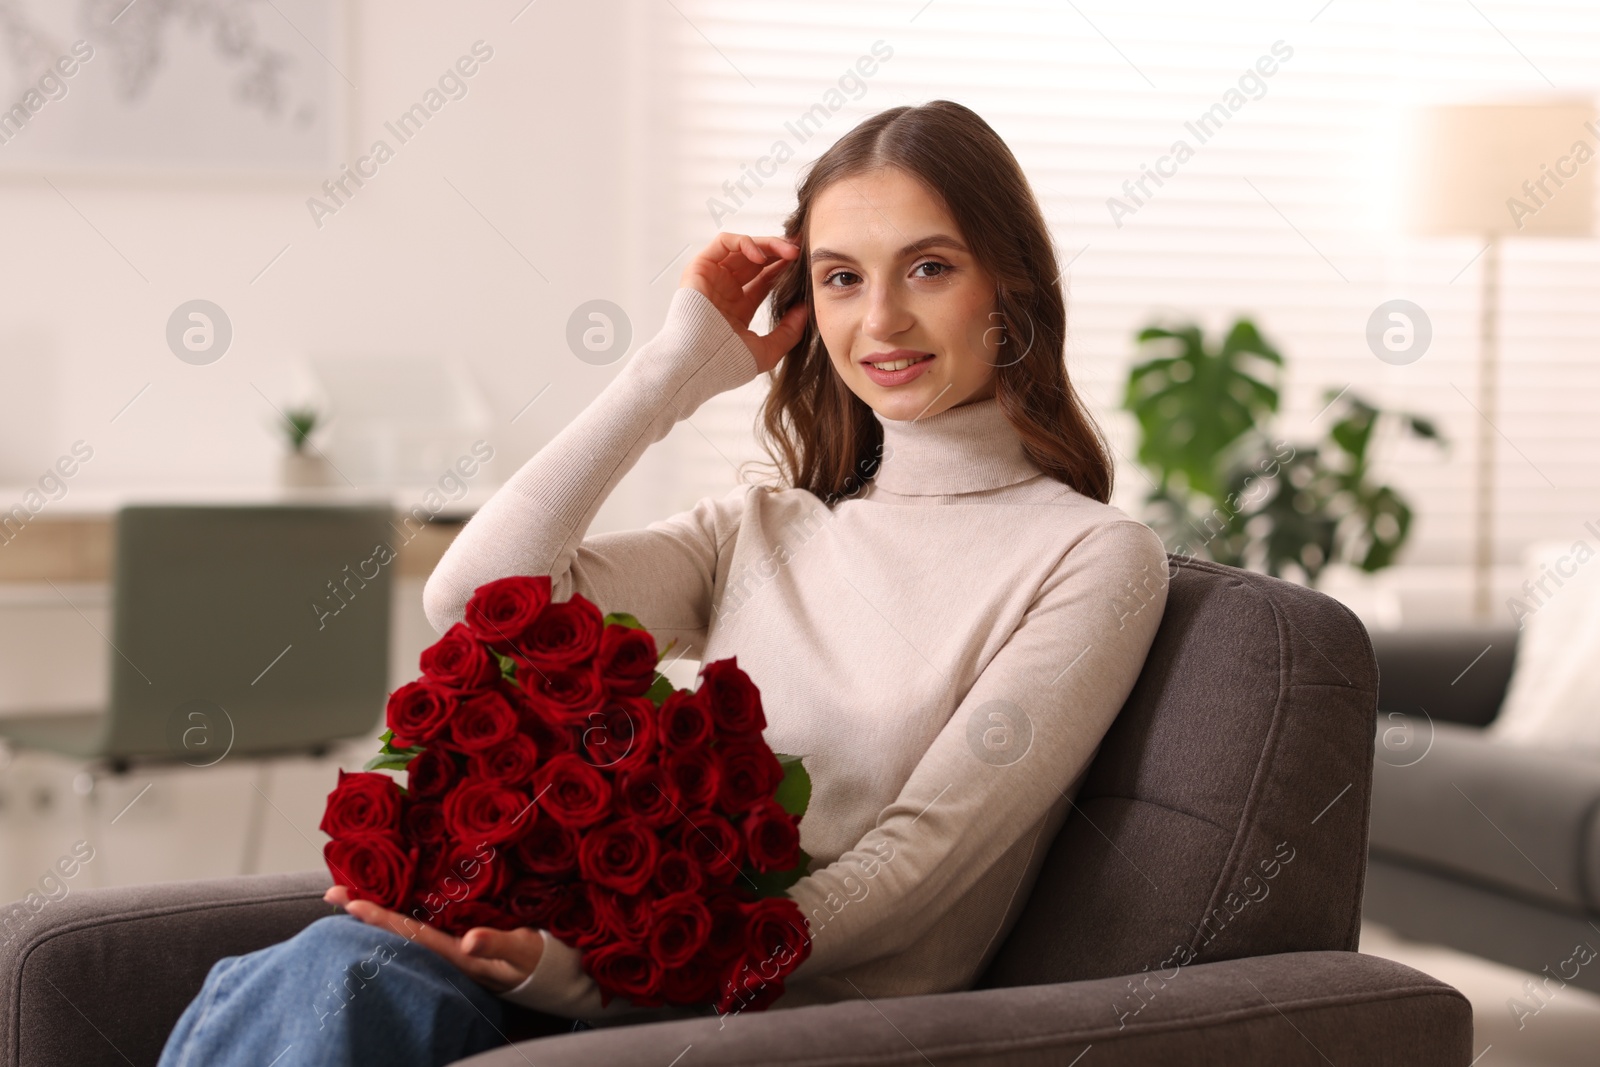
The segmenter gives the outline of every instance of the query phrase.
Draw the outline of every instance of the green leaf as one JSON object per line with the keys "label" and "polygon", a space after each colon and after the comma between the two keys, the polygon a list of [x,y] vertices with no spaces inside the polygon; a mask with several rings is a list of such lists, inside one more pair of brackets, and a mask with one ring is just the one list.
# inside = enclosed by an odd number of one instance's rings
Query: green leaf
{"label": "green leaf", "polygon": [[745,884],[753,884],[755,893],[762,898],[786,896],[788,888],[807,875],[811,857],[801,849],[799,865],[786,871],[770,872],[758,872],[747,870],[743,873],[743,878],[748,880]]}
{"label": "green leaf", "polygon": [[410,762],[422,753],[420,748],[399,753],[382,753],[369,759],[364,765],[364,770],[370,771],[379,770],[406,770]]}
{"label": "green leaf", "polygon": [[380,743],[387,745],[394,735],[392,729],[387,729],[379,736]]}
{"label": "green leaf", "polygon": [[635,629],[645,629],[636,617],[628,613],[616,612],[605,615],[603,621],[605,625],[620,625]]}
{"label": "green leaf", "polygon": [[669,678],[657,671],[654,681],[644,695],[659,708],[675,689]]}
{"label": "green leaf", "polygon": [[496,650],[490,650],[499,663],[502,679],[516,683],[517,662],[512,657],[502,654]]}
{"label": "green leaf", "polygon": [[803,815],[808,807],[812,786],[808,771],[803,766],[802,757],[782,754],[777,754],[778,761],[784,767],[785,773],[774,794],[775,799],[790,815]]}
{"label": "green leaf", "polygon": [[1138,332],[1139,343],[1166,342],[1171,352],[1135,365],[1129,374],[1123,407],[1134,414],[1142,430],[1137,459],[1155,472],[1163,489],[1177,477],[1187,489],[1220,499],[1219,462],[1230,447],[1278,408],[1282,357],[1247,318],[1237,319],[1218,348],[1209,348],[1198,326],[1190,324],[1174,329],[1152,326]]}

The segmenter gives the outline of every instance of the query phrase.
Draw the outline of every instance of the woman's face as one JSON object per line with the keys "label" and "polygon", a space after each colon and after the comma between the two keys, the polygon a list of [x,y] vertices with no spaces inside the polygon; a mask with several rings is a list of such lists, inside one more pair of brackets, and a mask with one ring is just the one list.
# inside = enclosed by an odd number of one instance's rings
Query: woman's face
{"label": "woman's face", "polygon": [[[887,420],[906,421],[928,417],[964,403],[994,396],[994,375],[1001,335],[994,280],[967,250],[962,234],[940,200],[904,170],[893,167],[836,181],[815,198],[809,228],[811,285],[818,328],[835,370],[852,392]],[[870,364],[932,356],[901,371],[876,368]]]}

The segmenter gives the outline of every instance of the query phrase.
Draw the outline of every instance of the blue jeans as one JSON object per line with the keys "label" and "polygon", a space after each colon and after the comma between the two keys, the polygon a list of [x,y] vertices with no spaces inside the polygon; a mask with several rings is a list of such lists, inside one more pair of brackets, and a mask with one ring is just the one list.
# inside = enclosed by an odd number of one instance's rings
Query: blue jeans
{"label": "blue jeans", "polygon": [[515,1041],[592,1027],[586,1023],[526,1009],[495,996],[438,954],[401,936],[341,913],[315,921],[288,940],[248,954],[219,959],[171,1033],[157,1067],[299,1067],[303,1065],[383,1064],[387,1067],[438,1067]]}

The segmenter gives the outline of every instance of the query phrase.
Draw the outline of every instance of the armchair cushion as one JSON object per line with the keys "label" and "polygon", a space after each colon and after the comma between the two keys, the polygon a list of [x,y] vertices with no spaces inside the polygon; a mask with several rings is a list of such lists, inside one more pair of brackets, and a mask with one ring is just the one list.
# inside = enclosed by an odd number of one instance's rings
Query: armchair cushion
{"label": "armchair cushion", "polygon": [[1475,882],[1577,912],[1600,911],[1600,762],[1588,757],[1495,741],[1478,728],[1439,722],[1402,761],[1391,764],[1380,741],[1375,764],[1371,849],[1375,856],[1447,871]]}
{"label": "armchair cushion", "polygon": [[1299,1067],[1324,1067],[1328,1062],[1462,1067],[1471,1057],[1471,1006],[1461,994],[1442,982],[1394,962],[1352,952],[1327,951],[1282,954],[1184,967],[1174,972],[1056,984],[852,1001],[732,1016],[664,1022],[550,1037],[473,1056],[457,1067],[594,1067],[660,1067],[693,1046],[692,1062],[701,1067],[762,1063],[792,1067],[921,1065],[932,1062],[944,1067],[1064,1067],[1093,1047],[1084,1067],[1139,1067],[1154,1063],[1207,1067],[1259,1063]]}

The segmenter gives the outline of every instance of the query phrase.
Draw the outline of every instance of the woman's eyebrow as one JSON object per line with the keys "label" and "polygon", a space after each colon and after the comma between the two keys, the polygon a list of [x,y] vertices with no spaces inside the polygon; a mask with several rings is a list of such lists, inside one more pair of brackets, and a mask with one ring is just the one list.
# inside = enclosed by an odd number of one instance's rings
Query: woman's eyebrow
{"label": "woman's eyebrow", "polygon": [[[968,250],[962,242],[949,235],[939,233],[924,237],[905,246],[897,254],[897,258],[904,258],[917,252],[926,250],[933,247],[947,247],[965,254]],[[841,251],[825,248],[817,248],[812,250],[810,257],[813,264],[825,261],[836,261],[850,263],[857,263],[853,257]]]}

